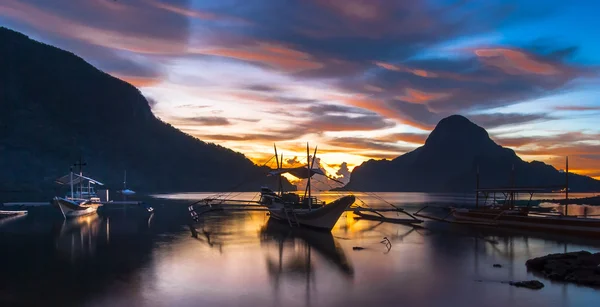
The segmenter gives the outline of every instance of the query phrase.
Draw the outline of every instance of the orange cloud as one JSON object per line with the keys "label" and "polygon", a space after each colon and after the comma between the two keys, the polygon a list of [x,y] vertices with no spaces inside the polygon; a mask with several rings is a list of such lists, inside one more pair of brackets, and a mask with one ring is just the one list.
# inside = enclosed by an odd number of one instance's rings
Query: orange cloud
{"label": "orange cloud", "polygon": [[522,156],[526,156],[530,159],[537,159],[552,165],[557,169],[561,169],[565,167],[565,157],[569,156],[570,171],[580,174],[600,178],[600,145],[596,145],[600,134],[588,134],[580,132],[570,132],[552,136],[528,137],[496,138],[498,143],[504,146],[513,147],[516,153]]}
{"label": "orange cloud", "polygon": [[431,101],[444,98],[449,96],[451,94],[445,93],[433,93],[425,92],[410,88],[407,88],[404,95],[398,96],[394,98],[408,102],[420,104],[424,104]]}
{"label": "orange cloud", "polygon": [[294,72],[317,69],[323,67],[323,64],[313,60],[309,54],[279,45],[263,43],[259,43],[251,47],[241,47],[237,49],[231,48],[221,48],[196,50],[197,53],[232,58],[245,61],[262,63],[272,67],[284,70],[290,72]]}
{"label": "orange cloud", "polygon": [[385,69],[391,70],[393,71],[408,72],[421,77],[428,78],[435,78],[440,76],[437,73],[426,71],[427,70],[409,68],[404,66],[382,62],[375,62],[375,66],[376,65]]}
{"label": "orange cloud", "polygon": [[516,50],[504,48],[485,48],[477,49],[473,52],[479,57],[481,61],[488,65],[495,66],[510,74],[528,74],[551,75],[561,74],[561,70],[557,66],[535,59],[530,55],[524,52]]}
{"label": "orange cloud", "polygon": [[375,99],[368,98],[367,96],[360,94],[356,94],[350,97],[338,95],[331,95],[329,98],[333,100],[338,100],[348,105],[349,105],[365,109],[373,112],[385,117],[396,120],[404,124],[418,128],[424,130],[431,130],[432,126],[428,126],[401,116],[398,111],[390,107],[383,101]]}
{"label": "orange cloud", "polygon": [[457,73],[438,71],[435,72],[422,69],[408,67],[397,64],[392,64],[383,62],[375,61],[374,64],[382,68],[393,71],[404,72],[410,73],[417,76],[425,78],[439,78],[450,79],[460,81],[465,81],[491,83],[496,83],[500,80],[489,76],[474,76],[464,75]]}
{"label": "orange cloud", "polygon": [[[593,159],[577,156],[569,156],[569,171],[573,173],[592,177],[596,179],[600,180],[600,159]],[[557,169],[565,169],[565,157],[559,157],[557,158],[551,158],[543,161],[553,166]]]}

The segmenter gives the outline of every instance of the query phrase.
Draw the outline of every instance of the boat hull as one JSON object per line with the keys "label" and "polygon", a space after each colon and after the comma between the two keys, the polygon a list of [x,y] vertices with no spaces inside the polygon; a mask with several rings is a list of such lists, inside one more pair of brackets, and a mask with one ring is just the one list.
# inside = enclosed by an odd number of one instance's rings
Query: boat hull
{"label": "boat hull", "polygon": [[91,214],[96,212],[98,208],[102,204],[91,202],[87,202],[77,203],[71,200],[58,197],[55,197],[53,202],[55,206],[59,208],[64,218],[67,218],[81,216]]}
{"label": "boat hull", "polygon": [[517,214],[500,215],[496,212],[490,213],[465,210],[465,211],[454,210],[453,215],[456,220],[483,223],[489,223],[490,226],[495,226],[536,231],[551,232],[563,234],[574,235],[588,236],[600,238],[600,219],[584,218],[561,216],[536,216]]}
{"label": "boat hull", "polygon": [[[353,195],[349,195],[336,200],[328,204],[317,209],[310,210],[304,209],[294,209],[295,215],[295,219],[299,225],[321,230],[330,231],[336,223],[345,210],[355,202],[355,198]],[[289,213],[286,215],[284,207],[270,207],[269,210],[272,218],[288,222]]]}

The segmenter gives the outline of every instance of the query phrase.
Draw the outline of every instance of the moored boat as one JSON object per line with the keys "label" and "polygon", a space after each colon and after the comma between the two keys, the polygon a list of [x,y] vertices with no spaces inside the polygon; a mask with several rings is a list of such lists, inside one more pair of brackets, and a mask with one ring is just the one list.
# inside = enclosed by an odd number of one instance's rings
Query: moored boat
{"label": "moored boat", "polygon": [[311,195],[311,178],[317,174],[326,176],[324,172],[318,168],[314,168],[314,164],[316,156],[317,148],[316,147],[311,161],[309,153],[309,148],[307,143],[307,165],[293,168],[283,168],[283,158],[280,162],[275,146],[275,155],[277,162],[277,169],[270,172],[270,175],[279,176],[286,173],[301,179],[307,179],[307,186],[303,197],[294,193],[283,193],[281,185],[278,194],[266,187],[262,187],[259,203],[267,207],[272,218],[286,222],[291,226],[303,226],[322,230],[331,231],[343,212],[355,202],[355,195],[350,195],[344,196],[329,203],[322,202]]}
{"label": "moored boat", "polygon": [[89,200],[72,198],[67,198],[55,197],[53,200],[53,205],[59,208],[64,218],[75,217],[95,213],[99,207],[103,205],[100,202],[99,198],[90,198]]}
{"label": "moored boat", "polygon": [[[65,219],[71,217],[81,216],[94,213],[97,211],[98,207],[102,206],[100,199],[96,194],[92,185],[103,185],[102,183],[89,177],[83,176],[81,167],[84,165],[81,161],[75,165],[80,167],[80,171],[79,174],[74,174],[71,166],[70,173],[57,179],[56,182],[63,185],[70,184],[70,195],[63,197],[54,197],[52,203],[52,204],[60,210]],[[76,191],[74,185],[78,185]]]}
{"label": "moored boat", "polygon": [[[526,193],[530,195],[529,200],[530,205],[534,193],[546,190],[542,188],[521,188],[515,187],[505,188],[483,189],[477,188],[476,208],[457,208],[453,209],[452,214],[456,220],[469,222],[491,226],[495,226],[528,230],[550,232],[556,232],[567,235],[590,236],[600,238],[600,219],[587,217],[571,216],[568,215],[568,157],[566,163],[566,184],[564,189],[566,202],[565,213],[549,213],[542,210],[535,210],[529,206],[525,207],[516,207],[518,202],[516,196],[519,193]],[[507,200],[502,207],[479,207],[478,204],[480,191],[485,195],[491,192],[495,193],[499,192],[507,196]]]}
{"label": "moored boat", "polygon": [[562,234],[589,236],[598,236],[600,239],[600,219],[560,215],[537,215],[528,213],[526,210],[487,210],[465,209],[454,209],[453,214],[454,218],[461,221],[465,221],[483,223],[489,223],[490,226],[496,226],[529,230],[539,231],[558,232]]}

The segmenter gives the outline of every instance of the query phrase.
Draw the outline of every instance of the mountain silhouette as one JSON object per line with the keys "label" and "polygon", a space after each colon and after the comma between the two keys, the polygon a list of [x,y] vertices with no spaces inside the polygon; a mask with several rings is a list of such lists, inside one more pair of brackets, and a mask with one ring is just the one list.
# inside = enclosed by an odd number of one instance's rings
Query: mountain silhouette
{"label": "mountain silhouette", "polygon": [[[508,187],[513,185],[513,177],[515,186],[528,187],[564,186],[567,176],[553,167],[539,161],[525,162],[516,155],[514,151],[496,144],[489,136],[486,130],[460,115],[453,115],[441,120],[430,134],[424,145],[392,160],[370,160],[355,168],[351,174],[350,181],[343,189],[363,191],[404,191],[427,192],[473,192],[476,186],[477,167],[480,172],[480,187]],[[569,186],[572,191],[600,191],[600,181],[584,176],[570,173],[569,178]]]}
{"label": "mountain silhouette", "polygon": [[[72,53],[32,40],[20,33],[0,26],[0,193],[10,191],[39,192],[48,197],[48,191],[56,192],[55,179],[69,172],[69,167],[81,158],[88,164],[83,171],[114,189],[122,189],[124,171],[127,171],[128,186],[139,192],[198,191],[220,191],[232,189],[251,191],[258,190],[261,184],[275,184],[275,178],[266,177],[267,168],[257,166],[241,154],[217,145],[203,142],[161,121],[154,116],[147,101],[137,88],[97,69]],[[284,180],[287,189],[294,187]]]}

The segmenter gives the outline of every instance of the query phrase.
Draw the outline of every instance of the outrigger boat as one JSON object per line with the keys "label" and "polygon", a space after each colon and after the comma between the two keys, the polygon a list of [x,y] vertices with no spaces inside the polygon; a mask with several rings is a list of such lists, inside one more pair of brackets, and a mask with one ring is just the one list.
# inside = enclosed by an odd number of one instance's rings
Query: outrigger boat
{"label": "outrigger boat", "polygon": [[[94,179],[84,176],[81,168],[84,164],[80,162],[75,165],[80,167],[80,173],[76,175],[73,171],[72,166],[69,174],[66,175],[57,179],[56,182],[60,184],[70,184],[70,195],[63,197],[54,197],[52,204],[60,210],[64,218],[76,217],[94,213],[97,211],[98,207],[102,206],[100,198],[96,194],[92,185],[103,185],[102,183]],[[76,191],[73,186],[79,185]]]}
{"label": "outrigger boat", "polygon": [[[483,225],[504,227],[547,232],[556,232],[569,235],[590,236],[594,236],[600,238],[600,219],[568,215],[568,201],[565,206],[565,213],[554,213],[534,212],[529,206],[525,207],[518,207],[514,205],[517,203],[515,195],[518,193],[530,193],[530,200],[535,192],[540,192],[548,190],[544,188],[520,188],[512,187],[510,188],[484,189],[477,188],[476,208],[452,208],[452,215],[457,221]],[[492,193],[500,192],[508,196],[506,203],[502,206],[479,207],[479,193]],[[565,198],[568,200],[568,157],[567,156],[566,178]]]}
{"label": "outrigger boat", "polygon": [[[316,174],[326,176],[322,170],[314,167],[317,148],[315,148],[311,163],[308,144],[307,145],[307,165],[293,168],[283,168],[283,154],[280,160],[274,145],[277,168],[270,171],[267,176],[279,176],[279,191],[276,192],[266,186],[261,188],[259,200],[243,200],[212,198],[206,198],[195,202],[188,207],[191,216],[195,221],[199,221],[199,216],[212,211],[269,211],[270,218],[287,223],[291,227],[301,226],[326,231],[331,231],[343,212],[353,210],[348,208],[355,203],[355,195],[348,195],[328,203],[319,200],[311,194],[311,178]],[[303,196],[293,193],[284,193],[282,186],[282,175],[286,173],[301,179],[307,179],[307,185]],[[201,211],[196,212],[196,205]],[[338,181],[332,178],[328,180]]]}
{"label": "outrigger boat", "polygon": [[[307,185],[303,196],[293,193],[284,193],[282,187],[281,176],[279,182],[279,192],[277,193],[267,187],[263,187],[261,191],[259,204],[266,206],[268,209],[272,218],[286,222],[291,226],[303,226],[323,230],[330,231],[343,213],[348,208],[355,202],[355,195],[348,195],[340,198],[327,204],[319,200],[311,195],[311,178],[317,174],[323,176],[327,175],[319,168],[314,169],[314,166],[317,150],[316,146],[311,161],[309,147],[307,143],[307,165],[293,168],[283,168],[283,156],[279,159],[276,147],[274,146],[277,169],[271,171],[268,175],[275,176],[280,176],[286,173],[300,179],[307,179]],[[334,179],[328,178],[331,180],[338,181]]]}

